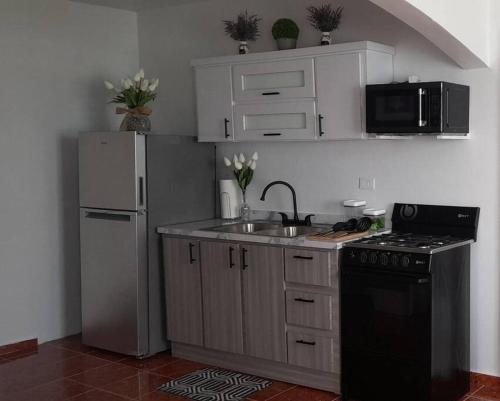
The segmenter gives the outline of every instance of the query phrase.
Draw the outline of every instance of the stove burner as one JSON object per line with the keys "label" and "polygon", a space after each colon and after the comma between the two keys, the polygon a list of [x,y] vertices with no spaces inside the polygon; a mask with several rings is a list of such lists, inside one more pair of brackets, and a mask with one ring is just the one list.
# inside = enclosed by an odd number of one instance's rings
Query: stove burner
{"label": "stove burner", "polygon": [[461,239],[448,236],[437,236],[408,233],[391,233],[360,240],[356,243],[384,247],[390,247],[405,248],[409,250],[414,249],[422,249],[431,250],[462,241]]}

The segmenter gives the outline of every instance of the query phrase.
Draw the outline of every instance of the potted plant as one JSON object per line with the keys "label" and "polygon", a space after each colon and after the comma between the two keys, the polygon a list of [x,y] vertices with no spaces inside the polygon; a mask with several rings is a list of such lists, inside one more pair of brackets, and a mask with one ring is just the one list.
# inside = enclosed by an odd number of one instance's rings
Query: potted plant
{"label": "potted plant", "polygon": [[333,8],[332,4],[325,4],[319,7],[311,6],[306,9],[309,13],[308,20],[314,28],[322,32],[321,45],[329,45],[332,43],[331,32],[338,28],[342,18],[343,7]]}
{"label": "potted plant", "polygon": [[246,191],[253,178],[254,172],[256,168],[258,158],[258,154],[256,151],[251,158],[247,160],[244,154],[240,153],[239,157],[235,154],[232,161],[228,158],[224,156],[224,162],[227,167],[233,167],[233,173],[242,192],[243,198],[243,203],[240,210],[240,216],[242,220],[246,221],[250,220],[250,214],[251,210],[246,201]]}
{"label": "potted plant", "polygon": [[277,41],[277,45],[279,50],[295,49],[297,45],[297,41],[299,34],[300,30],[296,23],[292,19],[283,18],[277,20],[274,24],[272,28],[272,32],[273,38]]}
{"label": "potted plant", "polygon": [[113,83],[106,81],[104,83],[107,89],[113,92],[114,96],[110,103],[122,104],[127,107],[116,107],[116,114],[126,114],[120,127],[121,131],[151,131],[151,123],[149,117],[153,111],[146,105],[155,100],[156,96],[155,92],[159,85],[159,79],[155,79],[149,80],[145,78],[144,71],[142,68],[132,79],[127,77],[121,80],[121,85],[118,89]]}
{"label": "potted plant", "polygon": [[249,52],[248,45],[248,41],[255,41],[260,35],[258,23],[261,19],[256,15],[249,15],[247,11],[238,14],[236,21],[227,20],[223,21],[225,26],[225,31],[228,36],[237,41],[239,41],[239,54],[246,54]]}

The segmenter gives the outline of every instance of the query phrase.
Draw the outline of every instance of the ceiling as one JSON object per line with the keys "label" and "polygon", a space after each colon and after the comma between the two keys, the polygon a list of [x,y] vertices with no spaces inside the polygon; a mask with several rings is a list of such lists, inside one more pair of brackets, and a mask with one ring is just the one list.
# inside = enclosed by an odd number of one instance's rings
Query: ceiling
{"label": "ceiling", "polygon": [[156,7],[163,6],[170,6],[201,1],[204,0],[70,0],[89,4],[105,6],[120,9],[135,11],[139,11],[143,9]]}

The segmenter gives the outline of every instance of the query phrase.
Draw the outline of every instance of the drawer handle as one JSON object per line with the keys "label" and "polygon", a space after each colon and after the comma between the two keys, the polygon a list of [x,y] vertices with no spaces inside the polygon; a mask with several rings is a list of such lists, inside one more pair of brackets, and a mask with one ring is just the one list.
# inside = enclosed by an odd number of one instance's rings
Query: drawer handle
{"label": "drawer handle", "polygon": [[294,298],[294,300],[298,302],[309,303],[315,303],[315,300],[313,299],[298,298]]}
{"label": "drawer handle", "polygon": [[313,257],[312,256],[308,256],[294,255],[293,257],[294,259],[307,260],[313,260]]}
{"label": "drawer handle", "polygon": [[190,264],[192,264],[197,261],[196,260],[193,255],[193,250],[195,246],[195,244],[191,243],[189,243],[189,256]]}
{"label": "drawer handle", "polygon": [[246,259],[247,249],[243,248],[242,249],[242,270],[246,270],[246,268],[248,268],[247,260]]}
{"label": "drawer handle", "polygon": [[229,247],[229,268],[233,268],[235,265],[233,259],[233,255],[234,249],[233,247]]}
{"label": "drawer handle", "polygon": [[276,91],[272,92],[263,92],[262,94],[263,96],[267,96],[280,95],[280,92]]}
{"label": "drawer handle", "polygon": [[296,343],[299,344],[313,346],[317,345],[316,344],[316,342],[312,341],[311,342],[309,341],[301,340],[297,340]]}
{"label": "drawer handle", "polygon": [[280,136],[283,134],[279,133],[264,133],[263,136]]}

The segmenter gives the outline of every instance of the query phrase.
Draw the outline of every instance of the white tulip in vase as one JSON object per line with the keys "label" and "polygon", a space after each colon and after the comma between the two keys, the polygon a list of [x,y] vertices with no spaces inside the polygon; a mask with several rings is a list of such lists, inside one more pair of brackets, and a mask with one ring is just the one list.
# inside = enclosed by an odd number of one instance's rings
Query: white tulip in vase
{"label": "white tulip in vase", "polygon": [[247,221],[250,220],[251,209],[246,200],[246,191],[253,178],[254,172],[257,166],[258,154],[256,151],[251,158],[247,160],[244,154],[242,153],[238,156],[235,154],[232,161],[228,158],[224,156],[224,162],[227,167],[234,167],[233,173],[236,178],[243,195],[243,203],[240,209],[240,216],[243,221]]}

